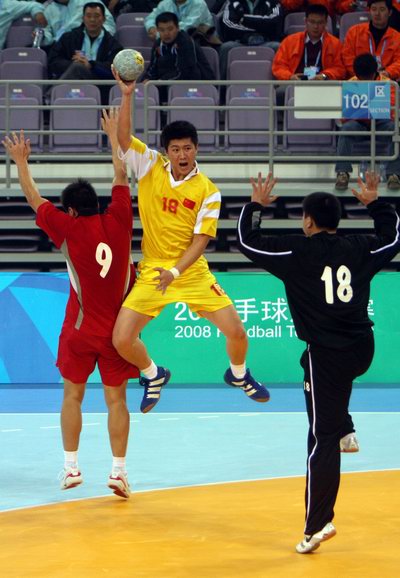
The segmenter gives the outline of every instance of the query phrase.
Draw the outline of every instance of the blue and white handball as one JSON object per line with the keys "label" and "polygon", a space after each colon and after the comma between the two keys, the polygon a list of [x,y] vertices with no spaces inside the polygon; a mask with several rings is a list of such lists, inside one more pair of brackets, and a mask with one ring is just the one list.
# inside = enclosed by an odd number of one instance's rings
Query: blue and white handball
{"label": "blue and white handball", "polygon": [[144,69],[144,60],[141,53],[133,49],[124,49],[117,53],[113,61],[113,66],[115,70],[119,75],[122,80],[130,82],[136,80],[142,73]]}

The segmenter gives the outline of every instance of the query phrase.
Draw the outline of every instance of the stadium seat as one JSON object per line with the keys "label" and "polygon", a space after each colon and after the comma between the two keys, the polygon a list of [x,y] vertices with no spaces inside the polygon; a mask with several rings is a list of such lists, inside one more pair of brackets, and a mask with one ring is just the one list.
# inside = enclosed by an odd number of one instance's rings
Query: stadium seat
{"label": "stadium seat", "polygon": [[64,84],[53,87],[51,94],[51,105],[62,107],[62,106],[74,108],[58,108],[51,111],[50,120],[50,129],[55,131],[60,130],[64,131],[68,130],[73,131],[69,134],[50,134],[50,140],[49,147],[51,151],[66,152],[101,152],[102,134],[86,134],[86,130],[100,130],[100,113],[98,109],[92,107],[101,104],[100,92],[97,86],[84,84],[78,85]]}
{"label": "stadium seat", "polygon": [[[159,94],[156,86],[149,84],[146,89],[143,84],[137,84],[135,88],[134,119],[133,117],[134,134],[140,138],[144,138],[144,115],[145,105],[144,107],[145,91],[147,90],[148,99],[147,103],[151,106],[159,106]],[[158,110],[148,110],[147,119],[147,125],[149,130],[159,130],[160,126],[160,116]],[[110,106],[119,106],[121,102],[121,93],[118,85],[114,85],[110,90],[109,101]],[[146,140],[146,144],[151,147],[156,147],[158,142],[158,135],[154,134],[150,134]]]}
{"label": "stadium seat", "polygon": [[[336,140],[334,134],[330,135],[306,134],[310,131],[322,130],[333,130],[335,126],[334,121],[330,119],[309,119],[300,119],[295,117],[295,110],[284,110],[284,118],[283,127],[284,131],[295,131],[299,134],[285,134],[283,138],[283,148],[286,152],[327,153],[336,151]],[[293,86],[288,86],[285,93],[285,106],[294,106],[294,93]]]}
{"label": "stadium seat", "polygon": [[10,48],[6,48],[0,51],[0,64],[4,62],[40,62],[47,70],[47,55],[45,51],[41,49],[29,47],[12,47]]}
{"label": "stadium seat", "polygon": [[8,31],[5,45],[6,48],[15,47],[31,47],[33,42],[33,35],[34,25],[29,24],[27,25],[11,26]]}
{"label": "stadium seat", "polygon": [[[218,91],[214,85],[196,85],[196,83],[190,83],[183,85],[172,85],[169,90],[168,104],[172,106],[176,106],[181,108],[168,111],[168,119],[170,123],[176,120],[186,120],[193,123],[199,131],[211,131],[210,134],[199,134],[199,141],[202,151],[214,151],[218,146],[219,136],[212,132],[218,130],[219,126],[219,115],[216,109],[205,110],[196,108],[200,106],[214,106],[218,104]],[[185,109],[180,107],[191,107]]]}
{"label": "stadium seat", "polygon": [[117,30],[124,26],[142,26],[144,29],[144,21],[146,17],[147,17],[149,13],[141,12],[131,12],[127,13],[123,13],[118,15],[116,19],[116,28]]}
{"label": "stadium seat", "polygon": [[47,62],[47,55],[45,51],[40,49],[28,47],[22,48],[7,48],[0,51],[0,79],[5,80],[18,80],[22,79],[27,80],[42,80],[47,79],[48,75]]}
{"label": "stadium seat", "polygon": [[339,39],[343,44],[348,29],[357,24],[364,23],[369,21],[369,12],[349,12],[342,15],[340,19],[339,26]]}
{"label": "stadium seat", "polygon": [[116,34],[116,38],[124,48],[131,48],[136,49],[137,46],[151,46],[154,44],[148,36],[146,29],[142,25],[138,26],[132,25],[124,25],[117,29]]}
{"label": "stadium seat", "polygon": [[[270,106],[275,103],[275,92],[272,93],[272,100],[271,98],[270,87],[266,85],[233,85],[228,88],[226,101],[228,106],[242,106],[244,109],[227,109],[225,119],[225,127],[228,132],[225,138],[225,145],[228,151],[247,152],[265,152],[269,150]],[[261,134],[245,134],[248,130],[257,131]],[[233,134],[232,131],[243,131],[243,134]],[[274,126],[276,129],[276,114],[274,114]],[[264,111],[258,107],[265,107]],[[276,146],[276,137],[273,144]]]}
{"label": "stadium seat", "polygon": [[[38,152],[42,150],[43,140],[42,135],[37,134],[33,134],[29,131],[38,131],[43,129],[43,124],[42,111],[37,108],[42,102],[42,91],[40,86],[26,84],[22,85],[9,86],[10,117],[7,123],[6,116],[6,108],[0,108],[0,132],[4,134],[7,131],[17,131],[24,129],[26,137],[30,138],[33,152]],[[0,86],[0,107],[6,106],[7,100],[6,85]],[[4,147],[1,147],[1,154],[5,153]]]}
{"label": "stadium seat", "polygon": [[273,80],[272,69],[272,65],[271,61],[257,60],[236,60],[231,62],[230,66],[228,67],[227,78],[229,80],[245,80],[249,81],[256,80]]}
{"label": "stadium seat", "polygon": [[268,61],[272,62],[275,56],[275,52],[272,48],[265,46],[239,46],[231,49],[228,53],[227,67],[228,69],[233,61],[246,61],[250,60],[263,61]]}
{"label": "stadium seat", "polygon": [[207,47],[203,46],[202,49],[214,74],[215,79],[220,80],[219,57],[218,53],[214,48],[210,47]]}

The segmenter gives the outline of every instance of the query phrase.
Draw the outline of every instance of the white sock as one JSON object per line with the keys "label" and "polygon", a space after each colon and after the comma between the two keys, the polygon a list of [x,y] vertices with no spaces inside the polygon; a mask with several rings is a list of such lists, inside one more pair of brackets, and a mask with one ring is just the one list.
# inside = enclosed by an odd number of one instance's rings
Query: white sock
{"label": "white sock", "polygon": [[235,365],[231,363],[230,362],[230,367],[232,372],[235,377],[239,379],[244,377],[246,372],[246,362],[242,363],[244,364],[239,365]]}
{"label": "white sock", "polygon": [[141,372],[146,378],[150,380],[155,379],[155,378],[157,375],[157,367],[153,361],[154,360],[152,360],[150,365],[146,368],[142,370],[141,371]]}
{"label": "white sock", "polygon": [[125,474],[126,472],[126,457],[117,457],[113,456],[112,471],[112,475],[116,475],[121,472]]}
{"label": "white sock", "polygon": [[64,451],[64,467],[65,469],[72,468],[78,468],[78,450],[74,451]]}

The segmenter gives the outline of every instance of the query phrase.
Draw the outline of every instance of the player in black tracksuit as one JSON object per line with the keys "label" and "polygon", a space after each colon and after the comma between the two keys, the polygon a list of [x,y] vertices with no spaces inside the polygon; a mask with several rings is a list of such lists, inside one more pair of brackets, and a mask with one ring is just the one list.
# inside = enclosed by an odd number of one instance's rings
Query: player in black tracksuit
{"label": "player in black tracksuit", "polygon": [[390,204],[377,199],[379,178],[372,173],[367,175],[366,185],[359,179],[360,190],[352,192],[366,206],[375,226],[375,234],[337,235],[336,231],[340,218],[340,204],[336,197],[328,193],[313,193],[305,198],[303,204],[303,228],[305,235],[269,235],[261,227],[261,209],[277,199],[271,193],[275,183],[270,174],[264,183],[259,174],[258,181],[252,180],[253,190],[252,201],[244,206],[238,222],[238,240],[241,251],[258,265],[284,281],[289,306],[298,337],[308,344],[301,358],[301,364],[304,370],[304,388],[309,424],[307,469],[305,538],[295,547],[298,553],[307,553],[316,549],[322,541],[334,536],[336,532],[332,522],[340,478],[340,458],[339,439],[349,431],[348,406],[354,379],[364,373],[371,364],[374,351],[373,324],[368,317],[367,309],[370,293],[370,283],[374,275],[400,251],[400,220]]}

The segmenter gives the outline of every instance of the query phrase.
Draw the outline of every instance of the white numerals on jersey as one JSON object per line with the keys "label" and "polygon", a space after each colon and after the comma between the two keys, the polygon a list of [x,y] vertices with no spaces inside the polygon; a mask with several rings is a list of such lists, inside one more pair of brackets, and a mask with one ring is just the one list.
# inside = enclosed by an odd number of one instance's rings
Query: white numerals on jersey
{"label": "white numerals on jersey", "polygon": [[[346,266],[342,265],[338,269],[336,273],[336,277],[339,284],[336,292],[339,300],[345,303],[350,302],[353,296],[353,290],[350,284],[351,282],[351,272]],[[325,283],[325,297],[328,304],[334,304],[334,293],[333,286],[332,267],[326,266],[320,279]]]}
{"label": "white numerals on jersey", "polygon": [[103,279],[107,274],[111,265],[113,256],[112,255],[112,251],[110,247],[102,242],[97,245],[96,251],[96,260],[102,267],[100,275]]}

